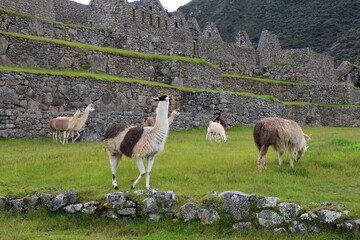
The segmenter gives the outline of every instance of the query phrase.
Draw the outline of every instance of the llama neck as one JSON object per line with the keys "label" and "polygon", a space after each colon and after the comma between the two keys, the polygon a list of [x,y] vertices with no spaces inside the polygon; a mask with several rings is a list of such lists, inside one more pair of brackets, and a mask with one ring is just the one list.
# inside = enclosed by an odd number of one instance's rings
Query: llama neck
{"label": "llama neck", "polygon": [[156,110],[156,114],[155,128],[168,129],[169,122],[168,119],[168,103],[166,102],[159,102],[159,104]]}
{"label": "llama neck", "polygon": [[77,129],[79,129],[84,125],[88,118],[90,112],[89,110],[85,110],[84,115],[79,118],[76,125]]}

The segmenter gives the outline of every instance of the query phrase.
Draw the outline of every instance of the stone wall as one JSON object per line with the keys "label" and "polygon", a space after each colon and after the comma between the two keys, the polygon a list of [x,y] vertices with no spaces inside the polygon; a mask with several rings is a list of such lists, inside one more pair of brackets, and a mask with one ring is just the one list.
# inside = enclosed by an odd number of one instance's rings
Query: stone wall
{"label": "stone wall", "polygon": [[276,79],[304,82],[317,83],[333,83],[337,82],[336,73],[334,67],[334,62],[332,57],[323,54],[319,54],[313,51],[309,48],[305,48],[303,49],[294,49],[278,50],[270,52],[269,68],[270,74]]}
{"label": "stone wall", "polygon": [[322,103],[352,104],[359,105],[360,103],[359,99],[360,89],[356,88],[349,84],[345,85],[336,84],[330,85],[326,84],[322,85],[305,84],[307,85],[284,84],[278,83],[269,83],[243,78],[238,78],[224,77],[223,82],[223,89],[227,91],[246,92],[262,95],[270,95],[275,97],[282,101],[299,102]]}
{"label": "stone wall", "polygon": [[4,65],[17,65],[27,67],[54,68],[62,68],[78,70],[88,63],[95,65],[97,69],[105,72],[123,77],[133,78],[158,82],[184,87],[206,89],[220,89],[222,85],[222,77],[220,71],[212,67],[192,63],[184,61],[163,61],[130,57],[109,53],[90,51],[86,51],[57,44],[9,36],[0,34],[0,41],[3,49],[0,53],[0,62]]}
{"label": "stone wall", "polygon": [[56,18],[54,3],[54,0],[25,0],[27,1],[21,0],[1,0],[0,3],[0,8],[5,9],[12,11],[23,13],[42,18],[53,20],[57,19]]}
{"label": "stone wall", "polygon": [[51,0],[54,1],[55,16],[55,20],[59,22],[66,23],[76,24],[81,25],[87,25],[88,22],[87,17],[88,6],[83,4],[78,3],[70,0]]}
{"label": "stone wall", "polygon": [[102,140],[105,128],[114,122],[124,122],[128,124],[140,125],[142,120],[146,116],[153,116],[156,108],[156,103],[152,101],[152,97],[166,94],[171,96],[172,100],[170,111],[178,108],[181,113],[171,125],[171,129],[186,129],[192,127],[207,127],[210,120],[214,119],[217,112],[222,112],[229,126],[240,125],[252,126],[256,121],[265,117],[271,117],[275,116],[288,118],[298,121],[301,125],[314,126],[322,125],[337,126],[360,126],[360,108],[351,107],[326,108],[315,106],[286,106],[281,103],[235,94],[219,92],[186,92],[171,88],[166,88],[130,83],[114,83],[89,79],[47,75],[6,72],[0,72],[0,136],[7,137],[19,137],[36,138],[50,135],[48,123],[51,118],[58,116],[71,116],[78,109],[84,109],[88,104],[93,103],[96,111],[90,114],[85,130],[82,134],[82,141],[97,141]]}

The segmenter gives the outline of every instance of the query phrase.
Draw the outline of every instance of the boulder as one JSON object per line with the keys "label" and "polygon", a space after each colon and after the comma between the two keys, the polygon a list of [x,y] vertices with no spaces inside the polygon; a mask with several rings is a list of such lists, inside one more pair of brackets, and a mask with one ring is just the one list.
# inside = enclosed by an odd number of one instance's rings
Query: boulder
{"label": "boulder", "polygon": [[23,199],[16,199],[14,200],[10,200],[9,203],[11,209],[18,212],[27,212],[29,209],[27,201]]}
{"label": "boulder", "polygon": [[7,197],[1,196],[0,197],[0,210],[3,209],[5,209],[9,203],[9,199]]}
{"label": "boulder", "polygon": [[274,227],[283,223],[285,219],[281,216],[275,212],[270,210],[262,210],[261,212],[256,214],[260,225],[266,227]]}
{"label": "boulder", "polygon": [[147,198],[142,201],[143,211],[146,213],[152,213],[156,212],[159,208],[158,209],[157,203],[155,199],[156,198]]}
{"label": "boulder", "polygon": [[335,223],[337,219],[341,218],[341,213],[336,211],[327,210],[323,209],[317,211],[319,219],[321,223],[332,224],[330,223]]}
{"label": "boulder", "polygon": [[180,208],[180,214],[181,214],[184,221],[189,221],[196,218],[198,214],[199,210],[199,206],[197,204],[193,203],[188,203],[184,205]]}
{"label": "boulder", "polygon": [[276,197],[263,197],[265,198],[261,198],[256,201],[257,203],[257,207],[260,208],[270,208],[278,206],[277,205],[277,201],[280,199]]}
{"label": "boulder", "polygon": [[65,207],[64,208],[65,212],[69,213],[73,213],[71,214],[78,212],[80,212],[82,210],[83,206],[83,204],[72,204],[70,205],[69,205]]}
{"label": "boulder", "polygon": [[240,230],[246,229],[251,227],[252,225],[252,223],[250,222],[239,222],[232,225],[232,227],[233,229]]}
{"label": "boulder", "polygon": [[99,206],[100,206],[100,202],[96,201],[90,201],[92,202],[88,202],[84,203],[84,209],[81,211],[85,213],[91,214],[95,213]]}
{"label": "boulder", "polygon": [[230,192],[225,192],[220,194],[219,196],[224,196],[224,201],[223,208],[225,213],[230,215],[234,217],[236,220],[240,220],[249,215],[250,207],[251,204],[255,201],[256,197],[256,195],[249,195],[241,192],[233,191],[228,191]]}
{"label": "boulder", "polygon": [[299,205],[292,203],[286,203],[284,202],[279,204],[279,209],[281,213],[284,217],[287,222],[288,222],[292,219],[296,217],[302,209]]}
{"label": "boulder", "polygon": [[161,215],[159,214],[149,214],[148,219],[149,221],[153,221],[156,222],[160,221],[161,217]]}
{"label": "boulder", "polygon": [[210,225],[213,224],[220,219],[220,217],[217,211],[213,209],[200,209],[198,212],[198,216],[202,224]]}
{"label": "boulder", "polygon": [[305,233],[307,232],[307,228],[305,224],[299,221],[293,221],[291,224],[290,231],[296,233]]}
{"label": "boulder", "polygon": [[48,205],[48,207],[51,211],[55,211],[68,205],[76,203],[77,197],[77,193],[73,190],[68,190],[58,195],[54,198],[52,199]]}
{"label": "boulder", "polygon": [[129,197],[125,195],[121,192],[117,193],[110,193],[106,194],[106,199],[109,206],[109,207],[114,208],[123,208],[124,204],[128,201]]}
{"label": "boulder", "polygon": [[136,208],[124,208],[122,209],[117,212],[119,215],[126,216],[131,216],[136,214]]}

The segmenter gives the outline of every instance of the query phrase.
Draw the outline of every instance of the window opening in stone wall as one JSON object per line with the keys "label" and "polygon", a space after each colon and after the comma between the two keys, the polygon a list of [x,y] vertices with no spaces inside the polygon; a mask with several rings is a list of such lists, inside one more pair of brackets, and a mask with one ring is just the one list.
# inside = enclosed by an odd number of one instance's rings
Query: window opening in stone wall
{"label": "window opening in stone wall", "polygon": [[243,40],[240,40],[240,45],[243,45]]}
{"label": "window opening in stone wall", "polygon": [[134,22],[136,19],[136,11],[134,8],[132,11],[132,16]]}
{"label": "window opening in stone wall", "polygon": [[199,49],[197,40],[195,39],[194,38],[193,45],[193,52],[195,56],[198,56]]}
{"label": "window opening in stone wall", "polygon": [[160,17],[157,18],[158,28],[160,28],[161,27],[160,22]]}
{"label": "window opening in stone wall", "polygon": [[168,30],[168,23],[166,19],[165,22],[165,29]]}
{"label": "window opening in stone wall", "polygon": [[142,22],[145,23],[145,14],[143,10],[142,13]]}
{"label": "window opening in stone wall", "polygon": [[149,10],[152,10],[152,6],[149,6]]}
{"label": "window opening in stone wall", "polygon": [[208,34],[209,39],[210,38],[212,34],[211,33],[210,31]]}
{"label": "window opening in stone wall", "polygon": [[151,13],[149,17],[150,22],[150,26],[154,25],[153,24],[152,15]]}
{"label": "window opening in stone wall", "polygon": [[175,22],[175,28],[178,28],[178,22]]}

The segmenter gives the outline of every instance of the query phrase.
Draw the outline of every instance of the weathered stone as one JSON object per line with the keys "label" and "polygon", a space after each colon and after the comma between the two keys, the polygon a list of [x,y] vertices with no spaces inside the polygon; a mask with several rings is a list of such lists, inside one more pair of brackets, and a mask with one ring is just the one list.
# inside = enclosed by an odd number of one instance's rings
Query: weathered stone
{"label": "weathered stone", "polygon": [[161,217],[161,215],[159,214],[149,214],[148,219],[149,221],[153,221],[156,222],[160,221]]}
{"label": "weathered stone", "polygon": [[51,194],[41,193],[42,192],[37,192],[36,195],[40,198],[41,202],[42,203],[47,206],[48,206],[51,201],[51,200],[55,198],[55,196]]}
{"label": "weathered stone", "polygon": [[292,203],[286,203],[284,202],[279,204],[279,209],[281,213],[284,217],[287,222],[288,222],[292,219],[296,217],[302,209],[299,205]]}
{"label": "weathered stone", "polygon": [[171,211],[172,207],[173,208],[175,200],[176,200],[175,193],[172,191],[167,191],[163,192],[157,191],[154,195],[156,201],[158,205],[162,211]]}
{"label": "weathered stone", "polygon": [[48,205],[48,206],[51,211],[55,211],[70,204],[72,204],[76,203],[77,197],[77,193],[73,190],[68,190],[58,195],[54,198],[52,199]]}
{"label": "weathered stone", "polygon": [[108,210],[105,214],[106,217],[114,219],[117,219],[118,217],[114,211],[110,210]]}
{"label": "weathered stone", "polygon": [[14,210],[14,211],[23,212],[27,212],[29,210],[27,201],[23,199],[16,199],[14,200],[10,200],[9,202],[10,208]]}
{"label": "weathered stone", "polygon": [[280,233],[282,233],[286,232],[286,229],[282,227],[280,228],[276,228],[275,227],[274,232]]}
{"label": "weathered stone", "polygon": [[319,218],[320,222],[328,224],[335,223],[337,219],[341,218],[341,213],[336,211],[326,210],[322,209],[317,211]]}
{"label": "weathered stone", "polygon": [[305,224],[301,222],[297,221],[293,221],[291,224],[290,231],[296,233],[305,233],[307,232],[307,228]]}
{"label": "weathered stone", "polygon": [[84,209],[81,211],[85,213],[91,214],[95,213],[99,206],[100,206],[100,202],[96,201],[90,201],[92,202],[88,202],[84,203]]}
{"label": "weathered stone", "polygon": [[232,227],[233,229],[240,230],[246,229],[252,227],[252,223],[250,222],[239,222],[232,225]]}
{"label": "weathered stone", "polygon": [[274,211],[266,210],[262,210],[261,212],[256,214],[260,225],[266,227],[273,227],[279,225],[283,223],[285,219]]}
{"label": "weathered stone", "polygon": [[255,195],[249,195],[241,192],[231,191],[229,192],[225,192],[220,194],[219,196],[224,196],[224,205],[223,203],[224,212],[232,216],[237,220],[241,220],[242,218],[247,216],[249,215],[250,205],[255,201],[256,197]]}
{"label": "weathered stone", "polygon": [[260,208],[269,208],[276,207],[277,205],[277,201],[280,199],[276,197],[265,197],[263,198],[257,199],[257,207]]}
{"label": "weathered stone", "polygon": [[1,37],[0,38],[0,56],[5,54],[8,48],[9,44],[9,43],[5,38]]}
{"label": "weathered stone", "polygon": [[136,213],[136,208],[124,208],[120,210],[117,212],[118,214],[124,216],[128,216],[135,215]]}
{"label": "weathered stone", "polygon": [[324,202],[320,205],[325,206],[331,206],[334,204],[330,202]]}
{"label": "weathered stone", "polygon": [[310,233],[320,233],[321,232],[321,228],[320,228],[317,226],[311,226],[309,230]]}
{"label": "weathered stone", "polygon": [[187,203],[180,208],[180,212],[184,221],[188,221],[192,220],[196,218],[199,212],[199,206],[197,204],[193,203]]}
{"label": "weathered stone", "polygon": [[200,209],[198,212],[198,216],[202,224],[206,224],[209,225],[213,224],[220,219],[220,217],[217,211],[213,209]]}
{"label": "weathered stone", "polygon": [[19,98],[15,90],[12,89],[7,87],[0,87],[0,104],[15,104],[15,105],[19,103]]}
{"label": "weathered stone", "polygon": [[142,203],[143,209],[145,213],[152,213],[156,212],[159,208],[158,209],[157,203],[155,199],[156,198],[147,198],[142,201]]}
{"label": "weathered stone", "polygon": [[109,207],[114,208],[123,208],[124,204],[128,201],[129,198],[127,197],[129,196],[123,195],[123,193],[110,193],[106,194],[106,199],[109,206]]}
{"label": "weathered stone", "polygon": [[9,203],[9,199],[7,197],[1,196],[0,197],[0,210],[3,209],[5,209]]}
{"label": "weathered stone", "polygon": [[65,207],[64,208],[65,212],[69,213],[73,213],[80,212],[82,210],[83,206],[83,204],[72,204],[70,205],[69,205]]}
{"label": "weathered stone", "polygon": [[41,201],[40,197],[33,197],[32,199],[31,197],[30,204],[32,209],[36,209],[40,206],[41,206],[42,201]]}

